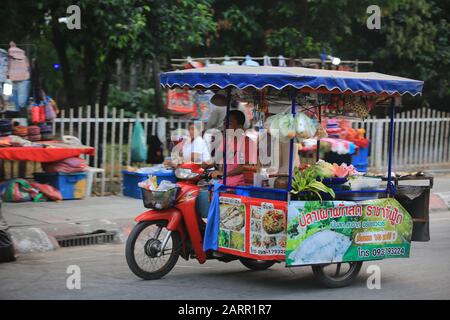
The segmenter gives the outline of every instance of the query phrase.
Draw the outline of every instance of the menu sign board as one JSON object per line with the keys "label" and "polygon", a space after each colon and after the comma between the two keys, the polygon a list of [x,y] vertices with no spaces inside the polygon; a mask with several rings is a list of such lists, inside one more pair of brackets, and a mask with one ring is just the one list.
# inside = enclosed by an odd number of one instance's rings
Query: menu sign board
{"label": "menu sign board", "polygon": [[218,242],[220,252],[230,253],[236,255],[261,260],[284,260],[285,255],[286,237],[286,224],[287,204],[286,202],[252,198],[227,194],[222,194],[219,201],[220,213],[219,235]]}

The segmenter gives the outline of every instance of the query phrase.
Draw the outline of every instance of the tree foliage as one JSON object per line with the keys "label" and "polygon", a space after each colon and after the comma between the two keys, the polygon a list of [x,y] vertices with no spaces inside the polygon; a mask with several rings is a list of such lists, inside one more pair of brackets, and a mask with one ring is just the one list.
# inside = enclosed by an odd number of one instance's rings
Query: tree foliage
{"label": "tree foliage", "polygon": [[66,0],[43,0],[25,1],[5,0],[1,8],[1,44],[11,41],[36,44],[41,68],[50,68],[55,58],[61,65],[61,74],[55,75],[50,89],[64,84],[68,105],[100,102],[105,103],[117,59],[128,61],[145,58],[166,61],[171,57],[242,55],[283,55],[287,57],[318,57],[321,52],[347,59],[374,60],[373,70],[422,80],[425,80],[424,97],[410,101],[416,106],[427,105],[437,108],[445,108],[450,94],[450,27],[449,23],[450,3],[446,0],[382,0],[377,3],[382,9],[381,30],[370,30],[366,27],[367,7],[373,4],[371,0],[197,0],[81,0],[77,2],[82,12],[82,30],[67,30],[64,24],[58,23],[57,18],[67,15],[65,11],[72,1]]}

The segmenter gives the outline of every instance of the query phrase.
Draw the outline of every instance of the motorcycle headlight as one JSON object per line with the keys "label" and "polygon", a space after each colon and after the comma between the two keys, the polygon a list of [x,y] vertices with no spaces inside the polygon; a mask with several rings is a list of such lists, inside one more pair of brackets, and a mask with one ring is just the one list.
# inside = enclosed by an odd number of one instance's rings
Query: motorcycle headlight
{"label": "motorcycle headlight", "polygon": [[175,170],[175,174],[178,179],[192,179],[198,176],[198,174],[197,173],[193,173],[191,169],[182,168],[178,168]]}

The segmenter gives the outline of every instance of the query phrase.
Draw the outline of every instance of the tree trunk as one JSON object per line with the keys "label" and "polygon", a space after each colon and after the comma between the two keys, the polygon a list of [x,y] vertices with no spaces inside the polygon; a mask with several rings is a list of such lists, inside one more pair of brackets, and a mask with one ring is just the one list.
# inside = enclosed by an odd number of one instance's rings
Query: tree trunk
{"label": "tree trunk", "polygon": [[160,66],[159,62],[157,58],[154,58],[152,62],[152,72],[154,85],[155,93],[155,105],[157,113],[158,114],[164,114],[164,111],[162,97],[162,90],[161,88],[159,74],[160,76]]}
{"label": "tree trunk", "polygon": [[87,101],[87,104],[94,106],[97,102],[97,96],[98,82],[97,77],[98,69],[96,65],[96,56],[95,51],[93,47],[90,42],[86,42],[84,46],[84,59],[85,81],[85,89]]}
{"label": "tree trunk", "polygon": [[66,42],[63,36],[58,28],[57,21],[53,22],[51,27],[53,38],[53,44],[57,53],[63,77],[65,97],[65,101],[59,104],[64,108],[73,106],[78,102],[74,100],[76,96],[74,86],[72,79],[72,75],[70,71],[70,65],[69,61],[67,57],[66,48]]}

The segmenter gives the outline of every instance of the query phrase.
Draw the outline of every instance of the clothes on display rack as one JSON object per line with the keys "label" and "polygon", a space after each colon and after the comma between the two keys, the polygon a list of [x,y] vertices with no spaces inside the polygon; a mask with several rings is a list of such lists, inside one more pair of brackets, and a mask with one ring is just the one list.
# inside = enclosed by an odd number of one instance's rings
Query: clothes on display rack
{"label": "clothes on display rack", "polygon": [[0,83],[3,83],[7,81],[8,73],[8,67],[9,63],[8,58],[8,53],[6,50],[2,49],[0,49]]}
{"label": "clothes on display rack", "polygon": [[30,80],[29,62],[24,50],[21,49],[16,46],[15,43],[11,42],[8,52],[10,58],[9,61],[9,67],[8,71],[9,79],[14,82],[19,81]]}
{"label": "clothes on display rack", "polygon": [[20,81],[14,81],[13,84],[13,100],[16,106],[16,111],[20,111],[23,108],[27,107],[30,90],[30,81],[28,80],[24,80]]}

